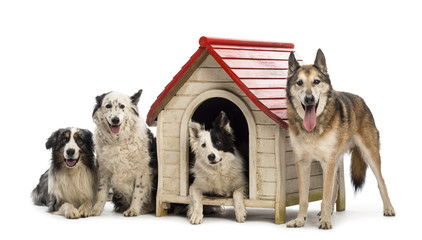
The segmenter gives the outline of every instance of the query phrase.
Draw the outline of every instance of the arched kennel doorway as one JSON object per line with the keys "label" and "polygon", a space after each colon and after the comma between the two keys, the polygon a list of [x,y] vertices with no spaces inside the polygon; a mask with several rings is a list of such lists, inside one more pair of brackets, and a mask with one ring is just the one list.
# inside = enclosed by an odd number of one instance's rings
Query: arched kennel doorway
{"label": "arched kennel doorway", "polygon": [[201,94],[194,99],[186,109],[181,122],[180,143],[181,143],[180,160],[180,194],[183,196],[188,196],[189,182],[189,144],[188,123],[190,119],[197,122],[205,124],[206,129],[210,129],[215,118],[221,111],[225,111],[230,120],[230,123],[234,131],[239,144],[238,148],[241,152],[244,158],[248,160],[248,169],[247,173],[249,180],[249,199],[256,199],[256,126],[252,114],[246,104],[239,98],[235,95],[225,90],[211,90]]}

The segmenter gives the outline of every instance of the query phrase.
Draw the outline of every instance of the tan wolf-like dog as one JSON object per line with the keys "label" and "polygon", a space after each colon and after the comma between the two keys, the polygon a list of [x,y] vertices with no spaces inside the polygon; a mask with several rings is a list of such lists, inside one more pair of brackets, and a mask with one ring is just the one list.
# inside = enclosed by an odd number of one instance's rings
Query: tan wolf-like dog
{"label": "tan wolf-like dog", "polygon": [[326,61],[323,53],[319,48],[314,64],[300,66],[295,57],[293,51],[290,55],[287,84],[289,131],[292,145],[295,155],[296,166],[299,182],[299,192],[300,204],[297,218],[288,222],[286,227],[300,227],[304,226],[307,214],[311,164],[312,160],[318,160],[321,164],[323,171],[323,193],[319,229],[332,229],[331,217],[338,187],[335,180],[337,169],[344,153],[351,151],[351,177],[355,190],[361,189],[365,180],[366,170],[368,164],[375,175],[384,206],[384,216],[394,216],[395,212],[388,196],[387,189],[381,173],[381,166],[379,133],[375,125],[374,119],[363,99],[350,93],[340,92],[333,90],[327,70]]}

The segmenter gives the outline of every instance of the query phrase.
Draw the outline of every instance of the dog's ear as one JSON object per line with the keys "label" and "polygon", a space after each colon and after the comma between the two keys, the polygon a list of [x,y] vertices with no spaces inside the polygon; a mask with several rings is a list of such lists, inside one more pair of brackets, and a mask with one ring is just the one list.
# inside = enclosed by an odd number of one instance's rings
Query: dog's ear
{"label": "dog's ear", "polygon": [[141,95],[143,90],[141,88],[139,91],[132,96],[130,97],[132,102],[132,104],[136,106],[139,102],[140,98]]}
{"label": "dog's ear", "polygon": [[103,93],[105,94],[100,95],[95,98],[96,100],[96,105],[95,103],[93,111],[92,116],[94,116],[95,112],[100,108],[101,108],[102,103],[104,98],[108,93]]}
{"label": "dog's ear", "polygon": [[328,74],[327,69],[326,60],[324,55],[321,49],[318,49],[315,61],[314,62],[314,67],[318,68],[322,73],[326,75]]}
{"label": "dog's ear", "polygon": [[82,134],[80,136],[85,144],[89,152],[94,152],[94,148],[93,135],[89,130],[85,129],[81,129]]}
{"label": "dog's ear", "polygon": [[293,51],[291,51],[289,56],[288,65],[288,77],[292,76],[297,70],[300,66],[298,62],[295,57],[295,55]]}
{"label": "dog's ear", "polygon": [[221,111],[219,115],[217,117],[213,123],[213,128],[216,129],[221,129],[227,132],[228,133],[232,134],[232,127],[231,129],[229,118],[228,120],[227,116],[224,111]]}
{"label": "dog's ear", "polygon": [[190,120],[189,123],[189,134],[191,139],[198,139],[199,137],[199,132],[202,130],[204,130],[204,126],[203,126],[198,123],[194,122]]}
{"label": "dog's ear", "polygon": [[46,145],[46,149],[50,149],[56,146],[57,144],[58,139],[61,131],[61,129],[58,130],[52,133],[50,137],[47,140]]}

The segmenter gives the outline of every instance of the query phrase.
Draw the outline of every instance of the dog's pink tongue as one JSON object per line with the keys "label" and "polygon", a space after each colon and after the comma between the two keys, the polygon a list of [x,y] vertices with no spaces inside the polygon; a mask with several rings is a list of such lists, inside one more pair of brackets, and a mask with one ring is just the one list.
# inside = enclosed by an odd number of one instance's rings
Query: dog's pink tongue
{"label": "dog's pink tongue", "polygon": [[120,126],[110,126],[110,128],[113,134],[118,134],[120,130]]}
{"label": "dog's pink tongue", "polygon": [[305,116],[303,122],[303,124],[306,130],[311,131],[315,128],[316,124],[316,106],[314,105],[310,106],[305,107]]}

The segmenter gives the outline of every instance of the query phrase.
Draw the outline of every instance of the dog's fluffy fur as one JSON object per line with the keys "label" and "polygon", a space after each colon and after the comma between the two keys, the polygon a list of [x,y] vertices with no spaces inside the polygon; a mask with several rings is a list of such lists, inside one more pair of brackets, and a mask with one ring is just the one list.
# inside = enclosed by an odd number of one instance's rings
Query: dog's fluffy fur
{"label": "dog's fluffy fur", "polygon": [[55,212],[68,218],[72,218],[87,217],[95,200],[97,187],[97,165],[94,154],[94,144],[92,138],[92,134],[89,130],[74,128],[66,128],[55,131],[48,139],[46,143],[46,149],[52,149],[52,158],[50,168],[40,178],[39,184],[35,188],[32,193],[32,198],[35,205],[47,205],[50,211]]}
{"label": "dog's fluffy fur", "polygon": [[116,212],[121,212],[126,216],[136,216],[140,214],[149,213],[155,210],[155,202],[157,175],[157,166],[155,138],[139,116],[137,105],[141,95],[142,89],[130,97],[116,92],[112,92],[96,97],[96,104],[92,115],[96,126],[94,137],[98,159],[99,169],[98,199],[92,210],[91,215],[100,215],[104,207],[110,188],[113,190],[113,198],[114,208]]}
{"label": "dog's fluffy fur", "polygon": [[349,151],[352,153],[351,176],[355,189],[361,188],[364,182],[367,165],[372,169],[377,180],[384,207],[384,216],[394,216],[395,212],[388,196],[387,189],[381,173],[381,160],[379,150],[379,135],[371,112],[361,97],[352,94],[333,90],[327,70],[326,61],[322,51],[318,50],[314,64],[301,66],[297,62],[293,53],[290,54],[287,87],[289,130],[292,146],[295,154],[297,171],[299,179],[299,196],[300,200],[299,211],[297,218],[287,223],[287,227],[300,227],[304,225],[307,214],[311,160],[317,160],[321,163],[324,178],[323,185],[323,193],[319,229],[331,229],[331,217],[338,187],[335,180],[339,161],[341,161],[344,153]]}
{"label": "dog's fluffy fur", "polygon": [[238,222],[244,222],[246,218],[246,209],[244,203],[244,196],[247,189],[247,180],[245,176],[244,161],[234,145],[234,137],[232,129],[230,126],[229,121],[224,112],[221,112],[213,123],[213,128],[209,131],[205,130],[200,124],[192,121],[189,123],[190,145],[195,157],[195,161],[191,170],[194,180],[189,189],[189,193],[191,200],[188,211],[188,217],[191,224],[201,224],[203,217],[203,207],[202,200],[203,194],[209,194],[213,196],[229,197],[233,197],[236,217]]}

